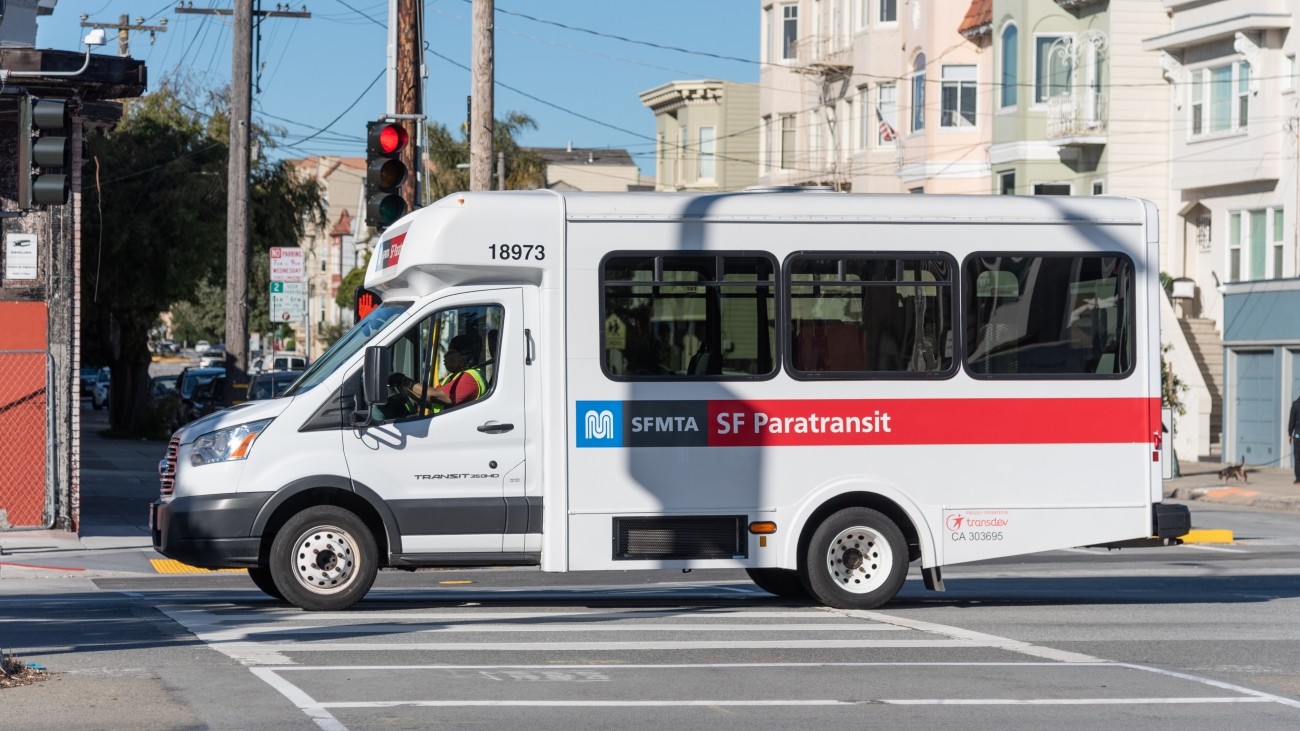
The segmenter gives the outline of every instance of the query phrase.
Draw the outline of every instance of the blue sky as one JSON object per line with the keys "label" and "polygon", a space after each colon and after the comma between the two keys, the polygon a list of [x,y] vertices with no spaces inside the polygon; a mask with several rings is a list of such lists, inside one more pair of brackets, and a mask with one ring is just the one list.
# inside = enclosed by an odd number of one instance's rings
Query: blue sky
{"label": "blue sky", "polygon": [[[530,146],[622,147],[633,154],[644,176],[653,174],[653,115],[639,101],[638,93],[671,80],[712,78],[756,83],[758,72],[760,6],[753,0],[660,0],[650,3],[621,0],[496,0],[496,116],[515,110],[530,114],[539,124],[520,140]],[[362,155],[365,122],[384,113],[385,95],[382,77],[385,56],[387,0],[313,0],[306,5],[312,19],[266,19],[262,27],[260,94],[254,96],[254,111],[261,121],[285,128],[283,155],[298,157],[313,154]],[[150,43],[148,33],[131,33],[130,54],[147,62],[151,90],[171,75],[182,74],[205,87],[218,88],[228,83],[231,54],[229,17],[174,13],[175,2],[160,0],[59,0],[53,15],[40,19],[37,47],[78,50],[87,29],[80,28],[81,13],[94,22],[115,22],[123,12],[152,26],[166,17],[169,30]],[[458,129],[465,116],[470,73],[454,64],[470,66],[470,1],[432,0],[425,3],[428,81],[425,112],[433,119]],[[193,0],[193,7],[231,8],[232,0]],[[116,31],[108,31],[109,42],[96,53],[117,54]],[[676,47],[690,52],[654,48],[651,44]],[[329,124],[327,131],[302,141]],[[636,43],[595,34],[624,37]],[[263,0],[263,10],[275,5]]]}

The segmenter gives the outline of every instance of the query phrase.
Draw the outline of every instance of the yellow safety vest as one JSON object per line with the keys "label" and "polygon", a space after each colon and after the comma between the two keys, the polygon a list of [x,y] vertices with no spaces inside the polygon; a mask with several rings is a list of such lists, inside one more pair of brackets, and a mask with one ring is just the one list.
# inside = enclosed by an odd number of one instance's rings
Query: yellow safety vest
{"label": "yellow safety vest", "polygon": [[[437,388],[442,388],[452,384],[462,375],[468,375],[473,378],[477,388],[475,399],[479,398],[486,392],[486,386],[483,377],[479,372],[477,368],[471,368],[464,371],[449,374],[446,378],[437,384]],[[431,400],[430,404],[426,410],[427,413],[437,414],[449,406],[440,402]]]}

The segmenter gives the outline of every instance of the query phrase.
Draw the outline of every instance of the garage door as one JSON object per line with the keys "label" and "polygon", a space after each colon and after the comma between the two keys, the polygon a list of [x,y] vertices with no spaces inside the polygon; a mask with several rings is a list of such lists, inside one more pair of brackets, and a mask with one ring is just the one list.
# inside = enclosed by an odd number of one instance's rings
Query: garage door
{"label": "garage door", "polygon": [[1261,353],[1237,353],[1236,358],[1236,381],[1234,391],[1236,395],[1236,444],[1235,455],[1238,461],[1243,454],[1248,464],[1277,467],[1280,463],[1279,447],[1281,430],[1278,420],[1280,391],[1276,369],[1276,358],[1272,352]]}

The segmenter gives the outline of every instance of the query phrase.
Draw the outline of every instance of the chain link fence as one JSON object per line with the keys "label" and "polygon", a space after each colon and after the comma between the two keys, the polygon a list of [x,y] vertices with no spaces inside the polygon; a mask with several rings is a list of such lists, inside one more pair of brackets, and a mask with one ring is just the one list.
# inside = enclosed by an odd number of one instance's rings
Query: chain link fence
{"label": "chain link fence", "polygon": [[51,474],[51,443],[53,428],[49,394],[53,365],[51,354],[38,350],[0,350],[0,530],[49,528],[52,524],[54,512],[54,481]]}

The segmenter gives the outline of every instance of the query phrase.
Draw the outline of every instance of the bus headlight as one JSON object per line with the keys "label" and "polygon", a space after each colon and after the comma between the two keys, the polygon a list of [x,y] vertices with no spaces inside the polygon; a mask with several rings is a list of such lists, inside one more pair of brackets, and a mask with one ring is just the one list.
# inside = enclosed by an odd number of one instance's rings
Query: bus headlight
{"label": "bus headlight", "polygon": [[191,462],[192,466],[246,459],[255,441],[262,431],[271,423],[272,419],[258,421],[242,424],[204,434],[197,438],[191,451]]}

